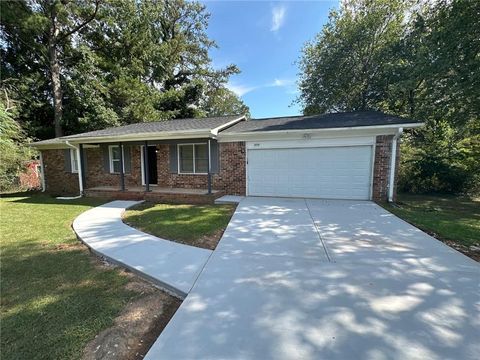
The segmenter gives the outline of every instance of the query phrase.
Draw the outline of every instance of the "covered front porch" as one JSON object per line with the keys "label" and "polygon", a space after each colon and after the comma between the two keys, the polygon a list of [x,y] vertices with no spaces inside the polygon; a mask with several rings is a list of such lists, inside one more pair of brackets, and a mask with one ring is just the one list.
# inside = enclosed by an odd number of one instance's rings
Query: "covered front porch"
{"label": "covered front porch", "polygon": [[99,197],[120,200],[147,200],[157,202],[182,203],[205,204],[213,204],[216,199],[224,195],[224,191],[203,189],[196,189],[178,188],[154,186],[150,185],[148,192],[145,186],[128,186],[123,189],[117,186],[97,186],[85,189],[85,195],[92,197]]}
{"label": "covered front porch", "polygon": [[58,196],[74,195],[101,196],[120,199],[152,199],[161,201],[184,202],[187,197],[192,202],[208,202],[203,199],[212,199],[224,193],[244,195],[245,189],[245,142],[218,142],[219,132],[245,119],[244,115],[196,119],[182,119],[134,124],[66,136],[35,143],[41,150],[42,169],[45,181],[42,189]]}
{"label": "covered front porch", "polygon": [[78,144],[78,165],[80,185],[83,193],[87,196],[117,199],[163,201],[175,203],[211,203],[224,193],[212,188],[212,174],[218,170],[218,154],[216,140],[201,138],[164,141],[137,141],[131,142]]}

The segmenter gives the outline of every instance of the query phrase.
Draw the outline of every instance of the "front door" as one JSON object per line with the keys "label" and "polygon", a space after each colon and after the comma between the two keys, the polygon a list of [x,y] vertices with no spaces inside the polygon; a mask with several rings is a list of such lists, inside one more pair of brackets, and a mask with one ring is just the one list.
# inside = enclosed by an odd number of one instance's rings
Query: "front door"
{"label": "front door", "polygon": [[[149,179],[149,183],[154,185],[158,184],[157,163],[157,159],[156,146],[148,146],[147,155]],[[142,179],[144,185],[145,183],[145,169],[143,155],[143,145],[142,148]]]}

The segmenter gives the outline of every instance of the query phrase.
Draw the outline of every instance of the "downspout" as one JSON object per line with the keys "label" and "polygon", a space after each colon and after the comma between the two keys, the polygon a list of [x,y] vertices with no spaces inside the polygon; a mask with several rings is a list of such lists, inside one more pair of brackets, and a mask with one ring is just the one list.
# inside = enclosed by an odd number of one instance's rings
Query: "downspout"
{"label": "downspout", "polygon": [[43,160],[42,151],[39,151],[40,154],[39,155],[40,164],[41,172],[40,174],[41,178],[41,182],[42,192],[45,192],[46,190],[45,176],[45,172]]}
{"label": "downspout", "polygon": [[208,170],[207,177],[207,181],[208,195],[211,195],[212,193],[212,186],[211,167],[211,141],[209,138],[208,143],[208,157],[207,172]]}
{"label": "downspout", "polygon": [[400,127],[395,135],[392,140],[392,147],[390,163],[390,174],[389,178],[388,195],[388,202],[393,202],[394,189],[395,185],[396,160],[397,154],[397,144],[399,139],[403,132],[403,128]]}
{"label": "downspout", "polygon": [[77,152],[77,158],[79,163],[78,166],[78,173],[79,187],[80,193],[78,196],[74,197],[62,197],[58,199],[73,199],[80,198],[82,197],[84,193],[82,177],[82,166],[81,161],[80,152],[79,148],[73,145],[67,140],[66,139],[65,144],[68,146],[73,149]]}

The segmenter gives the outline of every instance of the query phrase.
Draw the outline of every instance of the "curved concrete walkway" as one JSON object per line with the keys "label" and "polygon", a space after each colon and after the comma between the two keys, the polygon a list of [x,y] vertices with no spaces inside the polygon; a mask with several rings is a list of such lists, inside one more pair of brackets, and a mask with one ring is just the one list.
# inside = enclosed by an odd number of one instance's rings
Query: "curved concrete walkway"
{"label": "curved concrete walkway", "polygon": [[114,201],[84,212],[73,221],[73,228],[78,237],[82,241],[95,252],[113,261],[134,271],[183,298],[188,294],[210,256],[212,251],[165,240],[139,231],[123,223],[122,215],[126,209],[140,203],[136,201]]}

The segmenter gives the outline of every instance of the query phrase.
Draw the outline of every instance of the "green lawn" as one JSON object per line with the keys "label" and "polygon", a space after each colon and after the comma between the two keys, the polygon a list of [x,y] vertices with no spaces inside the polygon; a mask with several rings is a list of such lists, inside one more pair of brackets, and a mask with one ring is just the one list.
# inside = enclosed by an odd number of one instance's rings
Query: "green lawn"
{"label": "green lawn", "polygon": [[128,224],[136,228],[159,237],[184,243],[191,245],[213,249],[216,245],[219,239],[227,225],[234,211],[235,207],[230,205],[181,205],[144,203],[127,211],[124,217],[124,221]]}
{"label": "green lawn", "polygon": [[480,199],[474,199],[462,197],[431,195],[421,195],[399,194],[397,202],[399,206],[398,208],[387,204],[386,208],[391,212],[423,230],[436,235],[439,239],[453,242],[466,247],[480,243]]}
{"label": "green lawn", "polygon": [[38,194],[28,196],[14,197],[10,196],[0,199],[1,269],[1,351],[3,359],[77,359],[81,357],[84,346],[102,330],[110,326],[124,306],[136,294],[125,289],[128,279],[117,270],[99,266],[95,259],[77,240],[71,228],[71,222],[77,215],[93,206],[99,205],[99,200],[85,199],[62,201]]}

